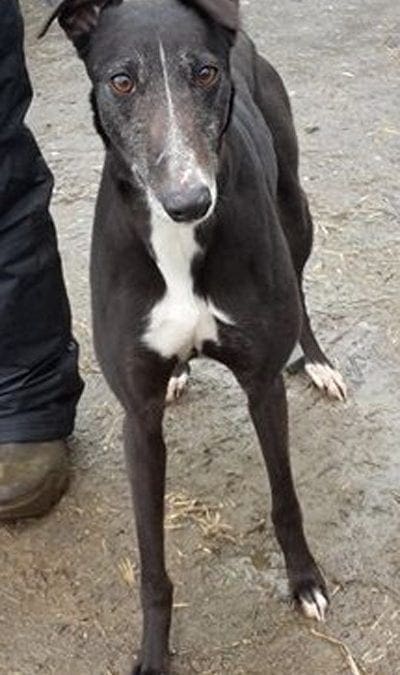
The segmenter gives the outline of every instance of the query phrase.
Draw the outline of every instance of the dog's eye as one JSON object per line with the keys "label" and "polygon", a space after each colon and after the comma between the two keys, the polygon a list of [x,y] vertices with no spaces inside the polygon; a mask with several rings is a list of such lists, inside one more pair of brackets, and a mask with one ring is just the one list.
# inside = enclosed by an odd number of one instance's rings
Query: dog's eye
{"label": "dog's eye", "polygon": [[202,66],[194,75],[195,83],[199,86],[206,88],[210,88],[217,80],[219,75],[218,69],[214,66]]}
{"label": "dog's eye", "polygon": [[113,90],[118,94],[122,95],[131,93],[136,87],[135,82],[126,74],[122,73],[113,76],[110,80],[110,84]]}

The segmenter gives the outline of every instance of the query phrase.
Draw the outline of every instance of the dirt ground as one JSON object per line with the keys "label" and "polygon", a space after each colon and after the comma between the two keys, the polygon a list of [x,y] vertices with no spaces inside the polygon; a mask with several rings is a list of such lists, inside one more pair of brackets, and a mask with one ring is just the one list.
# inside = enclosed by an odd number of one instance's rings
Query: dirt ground
{"label": "dirt ground", "polygon": [[[176,590],[172,638],[174,674],[333,675],[339,673],[400,674],[400,246],[399,197],[400,127],[399,122],[400,6],[397,0],[287,0],[277,2],[243,1],[244,20],[260,49],[279,69],[291,94],[302,153],[301,175],[311,200],[317,228],[316,243],[307,278],[309,301],[318,336],[347,379],[351,396],[346,404],[326,402],[302,376],[288,379],[293,463],[310,543],[327,577],[333,601],[327,624],[315,626],[298,616],[288,605],[283,561],[272,532],[264,469],[242,395],[229,373],[211,362],[198,361],[188,395],[168,411],[165,424],[169,444],[168,511],[167,515],[169,568]],[[92,352],[87,274],[91,221],[103,150],[91,126],[85,72],[57,28],[40,44],[34,38],[48,10],[37,0],[23,0],[29,65],[36,96],[29,120],[57,179],[53,205],[86,384],[73,441],[73,477],[71,488],[55,511],[43,520],[0,529],[0,673],[6,675],[126,675],[139,640],[140,616],[137,582],[138,561],[121,448],[121,412],[100,374]]]}

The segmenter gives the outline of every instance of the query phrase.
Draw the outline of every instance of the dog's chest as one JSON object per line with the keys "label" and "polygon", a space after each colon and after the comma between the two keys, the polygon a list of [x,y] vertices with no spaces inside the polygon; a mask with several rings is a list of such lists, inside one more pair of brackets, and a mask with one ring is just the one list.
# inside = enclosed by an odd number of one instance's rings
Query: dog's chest
{"label": "dog's chest", "polygon": [[152,229],[151,242],[159,269],[166,283],[165,293],[152,309],[144,339],[146,345],[167,359],[176,356],[183,360],[188,358],[194,348],[200,353],[205,341],[218,341],[218,335],[216,319],[219,312],[211,303],[196,295],[193,290],[193,281],[191,270],[193,259],[199,251],[199,247],[195,240],[194,228],[189,225],[175,223],[157,208],[156,220],[152,213]]}

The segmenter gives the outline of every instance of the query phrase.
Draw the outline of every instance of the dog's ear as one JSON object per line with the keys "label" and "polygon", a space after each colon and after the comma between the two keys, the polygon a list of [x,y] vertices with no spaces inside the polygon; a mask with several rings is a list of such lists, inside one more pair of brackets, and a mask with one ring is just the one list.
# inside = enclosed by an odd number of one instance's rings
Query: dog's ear
{"label": "dog's ear", "polygon": [[182,0],[187,4],[191,5],[229,31],[234,34],[239,30],[239,0]]}
{"label": "dog's ear", "polygon": [[91,32],[96,26],[101,12],[106,6],[120,4],[123,0],[62,0],[57,6],[49,17],[39,35],[39,39],[44,36],[55,19],[58,19],[60,25],[63,29],[68,37],[74,44],[80,53],[87,42]]}

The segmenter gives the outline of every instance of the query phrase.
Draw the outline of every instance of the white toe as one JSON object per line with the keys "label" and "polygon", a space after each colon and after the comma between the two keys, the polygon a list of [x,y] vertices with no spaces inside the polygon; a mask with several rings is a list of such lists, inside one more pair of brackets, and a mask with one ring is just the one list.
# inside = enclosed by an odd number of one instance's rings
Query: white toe
{"label": "white toe", "polygon": [[321,591],[315,588],[311,592],[308,598],[300,597],[300,605],[303,613],[306,618],[313,619],[321,622],[325,622],[325,616],[328,605],[328,601],[327,600]]}
{"label": "white toe", "polygon": [[166,402],[171,403],[175,401],[180,398],[186,387],[189,379],[189,374],[185,371],[186,372],[181,373],[178,377],[174,376],[171,377],[168,384],[166,396]]}
{"label": "white toe", "polygon": [[306,362],[305,366],[305,370],[317,388],[326,393],[328,397],[338,399],[344,401],[347,397],[347,388],[343,378],[340,373],[328,364],[313,362]]}

